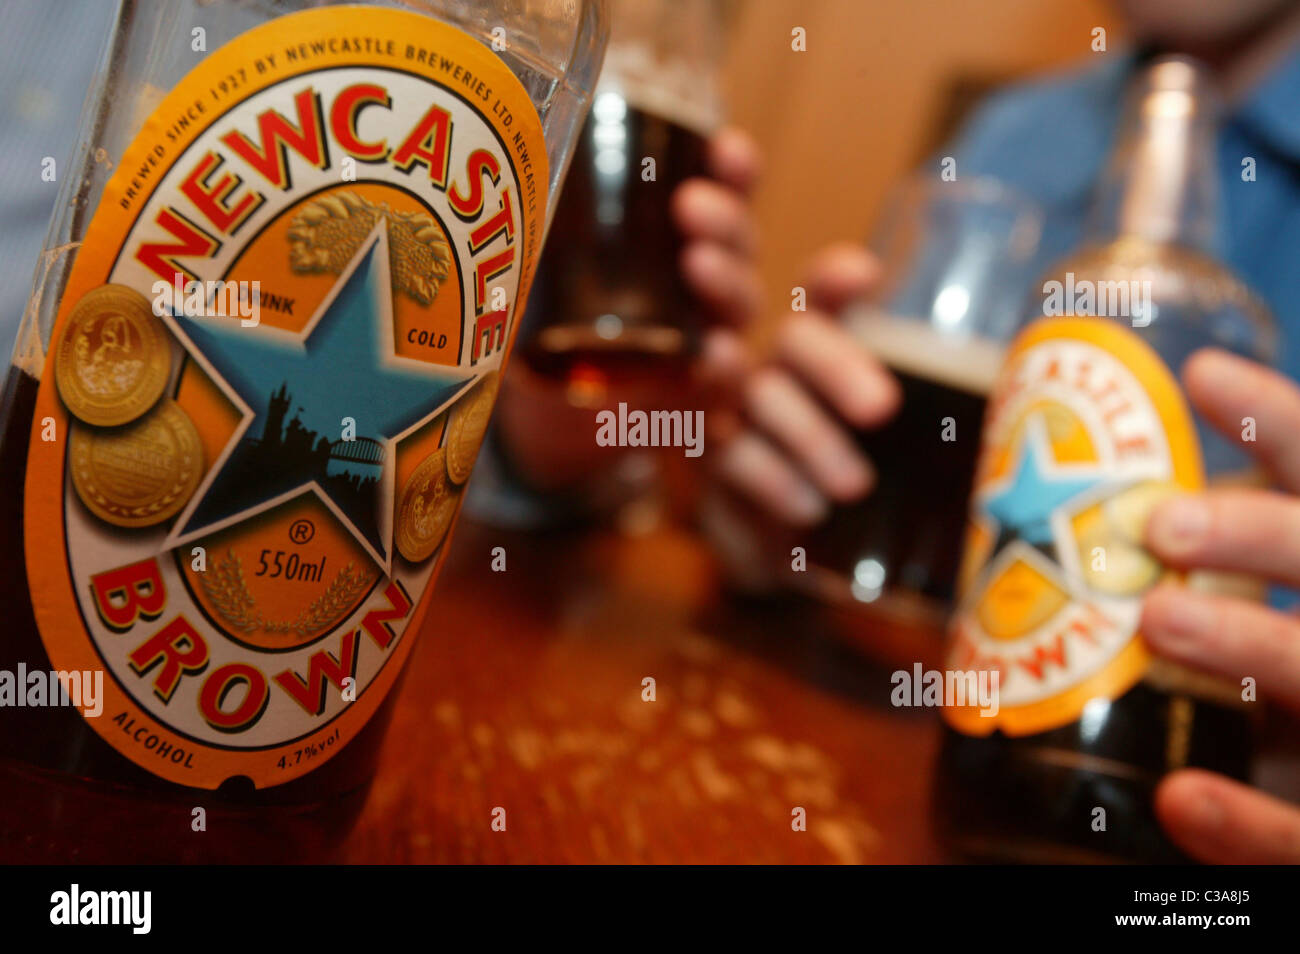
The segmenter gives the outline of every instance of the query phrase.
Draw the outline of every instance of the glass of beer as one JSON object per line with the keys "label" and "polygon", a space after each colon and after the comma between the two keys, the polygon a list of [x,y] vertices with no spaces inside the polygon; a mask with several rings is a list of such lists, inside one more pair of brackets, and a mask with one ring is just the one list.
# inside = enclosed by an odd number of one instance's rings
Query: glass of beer
{"label": "glass of beer", "polygon": [[807,572],[790,574],[799,586],[834,604],[863,607],[922,624],[941,625],[954,591],[984,408],[1005,345],[1022,317],[1041,229],[1041,213],[1031,200],[991,179],[938,180],[917,178],[906,182],[889,198],[872,249],[884,266],[885,280],[870,299],[848,309],[843,318],[856,337],[888,367],[902,388],[899,413],[882,427],[857,434],[860,448],[873,462],[878,481],[868,497],[859,503],[837,506],[807,542]]}
{"label": "glass of beer", "polygon": [[571,401],[584,405],[607,398],[612,385],[621,394],[645,388],[659,389],[683,376],[700,340],[700,306],[683,283],[678,265],[682,242],[669,215],[672,192],[686,179],[707,174],[707,139],[720,123],[722,110],[716,81],[722,40],[722,15],[716,0],[618,0],[611,4],[611,40],[589,117],[580,135],[531,295],[520,337],[522,358],[533,371],[565,387]]}

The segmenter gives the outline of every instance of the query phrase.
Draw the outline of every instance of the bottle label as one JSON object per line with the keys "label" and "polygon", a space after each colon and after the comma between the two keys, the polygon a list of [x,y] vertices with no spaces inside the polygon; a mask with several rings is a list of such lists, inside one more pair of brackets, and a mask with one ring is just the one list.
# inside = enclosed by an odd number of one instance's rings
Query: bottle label
{"label": "bottle label", "polygon": [[39,389],[26,477],[25,548],[35,616],[53,668],[69,673],[103,670],[105,702],[92,727],[126,757],[167,780],[207,789],[240,775],[265,788],[315,770],[347,745],[390,692],[430,606],[428,591],[442,560],[543,240],[548,177],[541,123],[526,90],[501,60],[473,37],[424,15],[372,7],[331,7],[292,14],[263,24],[211,54],[154,106],[104,191],[61,302]]}
{"label": "bottle label", "polygon": [[1103,318],[1042,319],[1024,330],[1012,344],[987,409],[947,663],[949,673],[997,673],[997,706],[969,704],[944,707],[945,718],[959,731],[980,736],[998,729],[1012,736],[1045,731],[1077,720],[1091,699],[1115,699],[1144,676],[1149,657],[1137,631],[1143,595],[1168,572],[1142,544],[1145,522],[1156,502],[1171,494],[1202,488],[1204,480],[1199,446],[1192,419],[1176,380],[1159,355],[1132,330]]}

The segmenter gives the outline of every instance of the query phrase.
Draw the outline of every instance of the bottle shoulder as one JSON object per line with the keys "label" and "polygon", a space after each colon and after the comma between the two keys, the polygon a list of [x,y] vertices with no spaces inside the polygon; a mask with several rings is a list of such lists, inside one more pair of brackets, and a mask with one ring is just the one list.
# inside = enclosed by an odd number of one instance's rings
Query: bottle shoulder
{"label": "bottle shoulder", "polygon": [[1233,270],[1211,255],[1190,247],[1123,236],[1108,243],[1085,246],[1049,267],[1037,285],[1045,303],[1043,314],[1052,314],[1053,304],[1065,310],[1061,313],[1105,317],[1131,324],[1138,331],[1149,329],[1161,336],[1178,334],[1220,346],[1268,364],[1275,363],[1278,346],[1277,324],[1267,304]]}

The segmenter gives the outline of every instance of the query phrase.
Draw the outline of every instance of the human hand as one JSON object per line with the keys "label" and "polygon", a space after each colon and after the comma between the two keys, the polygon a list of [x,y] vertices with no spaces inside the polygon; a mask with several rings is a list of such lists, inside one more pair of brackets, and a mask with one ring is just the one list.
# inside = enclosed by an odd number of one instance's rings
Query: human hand
{"label": "human hand", "polygon": [[[1280,490],[1221,488],[1175,498],[1155,508],[1146,529],[1148,547],[1172,567],[1246,574],[1284,584],[1300,585],[1300,420],[1300,387],[1279,373],[1222,351],[1206,349],[1191,356],[1182,372],[1190,402],[1223,433],[1239,440],[1244,418],[1254,418],[1256,441],[1244,444],[1272,476]],[[1237,680],[1254,677],[1261,696],[1300,712],[1300,617],[1236,597],[1201,593],[1179,585],[1163,584],[1146,595],[1140,629],[1153,651],[1182,664]],[[1187,854],[1209,863],[1300,863],[1300,808],[1239,783],[1205,771],[1188,769],[1170,774],[1156,791],[1156,812],[1169,835]]]}
{"label": "human hand", "polygon": [[809,310],[786,314],[776,332],[773,353],[761,364],[740,350],[724,354],[716,345],[708,369],[720,389],[732,393],[731,407],[723,405],[713,412],[714,447],[713,471],[718,483],[779,524],[796,527],[812,525],[823,519],[832,503],[852,501],[868,493],[875,479],[872,465],[859,449],[852,431],[878,426],[895,414],[901,394],[889,372],[835,320],[837,313],[850,302],[870,292],[880,271],[875,258],[858,246],[846,243],[830,246],[816,257],[806,282]]}

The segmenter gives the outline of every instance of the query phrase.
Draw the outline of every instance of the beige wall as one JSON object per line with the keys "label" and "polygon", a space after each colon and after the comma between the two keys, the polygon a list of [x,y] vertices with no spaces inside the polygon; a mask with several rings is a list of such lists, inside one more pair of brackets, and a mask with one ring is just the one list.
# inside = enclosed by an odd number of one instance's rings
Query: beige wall
{"label": "beige wall", "polygon": [[[1122,33],[1114,15],[1104,0],[736,0],[725,87],[733,120],[755,134],[765,153],[765,178],[755,204],[763,236],[762,265],[771,312],[789,306],[789,288],[799,281],[801,265],[814,250],[831,239],[863,239],[888,186],[926,154],[946,116],[958,107],[951,92],[960,81],[998,82],[1090,56],[1091,30],[1104,27],[1113,46]],[[791,29],[799,25],[807,31],[807,53],[791,51]]]}

